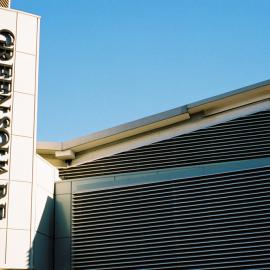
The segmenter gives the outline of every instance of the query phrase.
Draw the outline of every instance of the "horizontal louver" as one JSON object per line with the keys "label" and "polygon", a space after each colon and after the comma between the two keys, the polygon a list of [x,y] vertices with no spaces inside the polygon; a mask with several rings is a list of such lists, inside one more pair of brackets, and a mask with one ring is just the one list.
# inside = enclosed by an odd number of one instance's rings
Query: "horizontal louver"
{"label": "horizontal louver", "polygon": [[229,161],[266,157],[270,157],[270,111],[265,111],[214,126],[153,144],[104,158],[75,167],[60,170],[60,177],[64,179],[70,179],[114,174],[177,167],[211,163]]}
{"label": "horizontal louver", "polygon": [[77,193],[73,194],[72,213],[72,266],[74,270],[129,269],[216,269],[270,269],[270,168],[256,169],[170,181],[95,191]]}

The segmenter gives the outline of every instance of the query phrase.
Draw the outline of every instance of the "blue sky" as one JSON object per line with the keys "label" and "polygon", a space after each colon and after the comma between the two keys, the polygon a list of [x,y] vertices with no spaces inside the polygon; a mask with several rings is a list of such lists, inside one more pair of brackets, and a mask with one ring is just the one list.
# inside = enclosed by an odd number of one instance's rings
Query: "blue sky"
{"label": "blue sky", "polygon": [[13,0],[13,8],[40,15],[42,16],[41,33],[39,91],[38,140],[60,141],[70,139],[166,110],[270,78],[270,1],[266,0],[124,0],[47,0]]}

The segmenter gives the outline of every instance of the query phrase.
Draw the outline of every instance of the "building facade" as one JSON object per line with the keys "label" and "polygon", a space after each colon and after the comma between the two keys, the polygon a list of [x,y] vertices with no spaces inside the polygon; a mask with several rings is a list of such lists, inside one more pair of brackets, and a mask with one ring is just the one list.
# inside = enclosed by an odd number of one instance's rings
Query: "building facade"
{"label": "building facade", "polygon": [[266,81],[118,126],[69,141],[61,142],[36,142],[36,124],[40,17],[10,9],[8,1],[0,1],[0,204],[0,269],[68,270],[73,269],[95,270],[102,269],[203,269],[259,269],[263,270],[270,269],[269,227],[270,223],[269,193],[270,189],[270,81]]}

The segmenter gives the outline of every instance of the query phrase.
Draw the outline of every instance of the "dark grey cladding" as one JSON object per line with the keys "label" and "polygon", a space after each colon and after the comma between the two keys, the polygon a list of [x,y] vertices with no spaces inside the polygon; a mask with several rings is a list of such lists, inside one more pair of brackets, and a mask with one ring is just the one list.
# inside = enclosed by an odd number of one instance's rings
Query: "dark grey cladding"
{"label": "dark grey cladding", "polygon": [[64,169],[60,169],[60,177],[63,179],[69,179],[82,178],[94,176],[111,175],[115,174],[160,169],[206,164],[267,157],[270,157],[270,111],[264,111],[258,113],[207,128],[149,145],[104,158],[75,167]]}
{"label": "dark grey cladding", "polygon": [[214,269],[242,270],[247,269],[270,269],[270,241],[269,237],[270,229],[270,167],[260,168],[200,176],[183,179],[115,188],[93,191],[87,191],[73,194],[72,213],[72,269],[76,270],[135,269]]}

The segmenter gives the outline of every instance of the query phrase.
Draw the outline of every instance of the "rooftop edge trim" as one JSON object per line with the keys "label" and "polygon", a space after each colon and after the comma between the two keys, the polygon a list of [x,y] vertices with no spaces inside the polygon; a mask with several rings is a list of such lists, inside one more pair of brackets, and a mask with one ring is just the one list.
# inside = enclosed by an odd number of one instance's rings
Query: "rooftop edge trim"
{"label": "rooftop edge trim", "polygon": [[[228,92],[209,98],[205,99],[156,114],[123,124],[84,136],[76,138],[75,139],[63,142],[37,142],[37,153],[42,154],[53,154],[57,151],[62,151],[71,150],[75,153],[111,142],[117,141],[121,139],[144,133],[145,132],[163,127],[189,119],[191,115],[199,112],[217,107],[220,102],[222,101],[226,103],[234,102],[236,98],[240,98],[252,95],[253,97],[259,95],[263,90],[270,94],[270,80],[266,80],[261,82],[244,87]],[[269,89],[265,90],[265,87],[269,87]]]}

